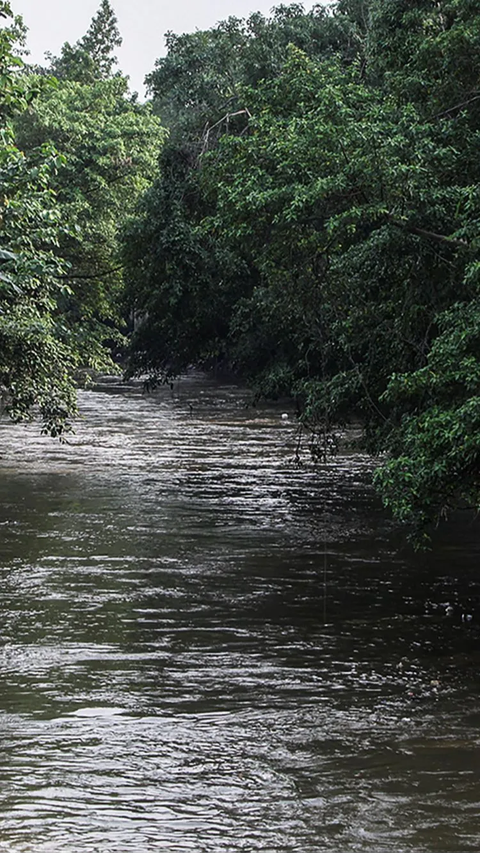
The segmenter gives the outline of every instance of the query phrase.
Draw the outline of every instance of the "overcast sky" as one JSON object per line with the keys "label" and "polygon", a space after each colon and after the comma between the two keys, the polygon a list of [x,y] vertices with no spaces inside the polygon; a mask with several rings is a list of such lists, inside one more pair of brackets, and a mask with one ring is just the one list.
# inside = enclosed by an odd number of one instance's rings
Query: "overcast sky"
{"label": "overcast sky", "polygon": [[[253,10],[268,14],[272,6],[281,4],[271,0],[111,0],[111,4],[115,10],[124,44],[117,53],[121,70],[130,76],[131,88],[143,96],[144,92],[143,81],[145,75],[153,69],[155,59],[164,53],[164,33],[171,30],[177,33],[207,28],[230,16],[245,17]],[[100,0],[12,0],[12,7],[15,13],[22,15],[29,30],[28,44],[31,62],[43,62],[45,50],[57,54],[65,40],[73,43],[85,33],[100,4]],[[304,5],[306,10],[310,10],[315,3],[306,1]]]}

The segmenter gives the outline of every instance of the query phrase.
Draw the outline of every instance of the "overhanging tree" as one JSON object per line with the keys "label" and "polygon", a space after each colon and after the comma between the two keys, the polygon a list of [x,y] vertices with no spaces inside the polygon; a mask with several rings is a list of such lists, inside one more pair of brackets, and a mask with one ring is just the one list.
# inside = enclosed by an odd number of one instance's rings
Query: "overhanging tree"
{"label": "overhanging tree", "polygon": [[[85,366],[98,370],[112,369],[111,351],[123,342],[119,331],[124,325],[119,297],[122,285],[122,265],[118,251],[118,233],[141,193],[145,191],[156,171],[157,160],[164,136],[159,120],[153,115],[149,106],[140,104],[129,92],[127,79],[112,71],[116,63],[114,51],[121,41],[115,17],[109,3],[104,0],[84,37],[73,47],[65,45],[59,58],[52,61],[51,70],[60,76],[58,85],[43,89],[32,105],[16,122],[17,143],[27,152],[47,142],[64,156],[53,183],[65,228],[59,236],[59,252],[68,262],[69,268],[63,279],[70,287],[61,307],[65,336],[75,341]],[[41,80],[33,76],[30,84]]]}
{"label": "overhanging tree", "polygon": [[67,267],[57,256],[58,236],[62,227],[60,215],[52,187],[53,178],[62,160],[51,146],[45,145],[33,150],[26,156],[15,144],[13,122],[18,115],[27,110],[34,94],[27,79],[21,74],[23,63],[16,53],[18,32],[21,22],[13,17],[9,2],[0,2],[0,13],[5,22],[0,31],[0,179],[2,189],[0,200],[0,387],[3,406],[16,421],[29,418],[34,410],[39,409],[45,430],[55,435],[60,434],[76,410],[73,374],[77,363],[77,353],[60,337],[57,319],[57,305],[69,289],[62,279]]}
{"label": "overhanging tree", "polygon": [[[480,503],[477,403],[478,227],[480,214],[478,149],[480,106],[477,58],[480,54],[479,3],[379,0],[346,0],[324,16],[306,49],[293,43],[260,79],[249,72],[244,59],[254,47],[275,54],[267,27],[255,42],[236,21],[204,34],[171,40],[171,52],[150,77],[160,111],[170,104],[179,117],[172,136],[177,157],[183,148],[186,164],[181,183],[166,169],[127,236],[130,298],[148,315],[135,340],[132,369],[167,373],[215,353],[269,394],[295,394],[307,422],[324,426],[353,415],[362,419],[369,448],[391,455],[376,477],[384,498],[398,517],[412,524],[419,540],[423,527],[453,506]],[[174,218],[150,217],[169,187],[178,201]],[[296,6],[292,16],[298,33],[301,14]],[[192,240],[202,251],[184,254]],[[191,76],[192,63],[198,63],[198,76]],[[228,61],[216,62],[224,50]]]}

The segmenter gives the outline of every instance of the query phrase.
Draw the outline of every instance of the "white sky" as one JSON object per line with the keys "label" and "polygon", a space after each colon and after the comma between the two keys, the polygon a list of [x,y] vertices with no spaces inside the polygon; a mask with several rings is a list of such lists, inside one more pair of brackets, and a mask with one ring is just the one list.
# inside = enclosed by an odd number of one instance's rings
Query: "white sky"
{"label": "white sky", "polygon": [[[144,97],[143,78],[153,69],[156,58],[165,54],[164,33],[170,30],[179,33],[208,28],[229,16],[246,17],[251,11],[259,11],[267,15],[273,5],[280,5],[280,0],[190,0],[110,0],[115,11],[124,43],[117,54],[121,71],[130,76],[130,87]],[[83,36],[100,4],[100,0],[10,0],[14,13],[22,15],[29,29],[28,46],[30,53],[30,61],[41,63],[44,59],[44,52],[49,51],[56,55],[65,41],[73,43]],[[304,7],[308,11],[315,3],[305,0]]]}

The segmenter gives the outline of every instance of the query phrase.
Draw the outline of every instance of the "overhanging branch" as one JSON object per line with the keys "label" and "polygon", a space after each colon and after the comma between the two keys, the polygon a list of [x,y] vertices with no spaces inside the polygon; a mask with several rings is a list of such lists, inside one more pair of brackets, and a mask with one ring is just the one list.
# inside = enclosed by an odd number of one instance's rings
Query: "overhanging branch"
{"label": "overhanging branch", "polygon": [[462,109],[479,100],[480,100],[480,94],[476,94],[476,95],[437,114],[433,115],[430,119],[430,122],[440,118],[446,117],[452,113],[456,112]]}
{"label": "overhanging branch", "polygon": [[114,268],[93,274],[73,274],[58,276],[55,277],[65,281],[80,280],[87,280],[98,279],[106,277],[122,270],[125,268],[125,265],[121,265]]}
{"label": "overhanging branch", "polygon": [[459,249],[466,249],[470,248],[470,244],[467,241],[441,234],[422,228],[412,225],[407,222],[403,222],[395,218],[393,214],[388,213],[387,217],[394,226],[413,234],[428,239]]}

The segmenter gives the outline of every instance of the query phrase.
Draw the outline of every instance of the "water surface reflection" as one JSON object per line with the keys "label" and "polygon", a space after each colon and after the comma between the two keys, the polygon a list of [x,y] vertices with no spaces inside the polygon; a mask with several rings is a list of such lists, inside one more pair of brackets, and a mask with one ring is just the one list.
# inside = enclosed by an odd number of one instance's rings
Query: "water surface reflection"
{"label": "water surface reflection", "polygon": [[36,428],[1,427],[0,523],[2,532],[0,662],[1,702],[0,850],[30,853],[193,851],[197,853],[359,851],[476,852],[480,830],[480,707],[478,701],[479,623],[462,621],[462,615],[479,613],[478,546],[475,527],[466,523],[441,536],[432,554],[418,558],[403,549],[369,488],[370,461],[362,456],[341,456],[320,470],[294,464],[295,428],[275,407],[246,408],[243,391],[194,378],[148,398],[137,389],[107,389],[81,393],[82,422],[67,446],[37,436]]}

